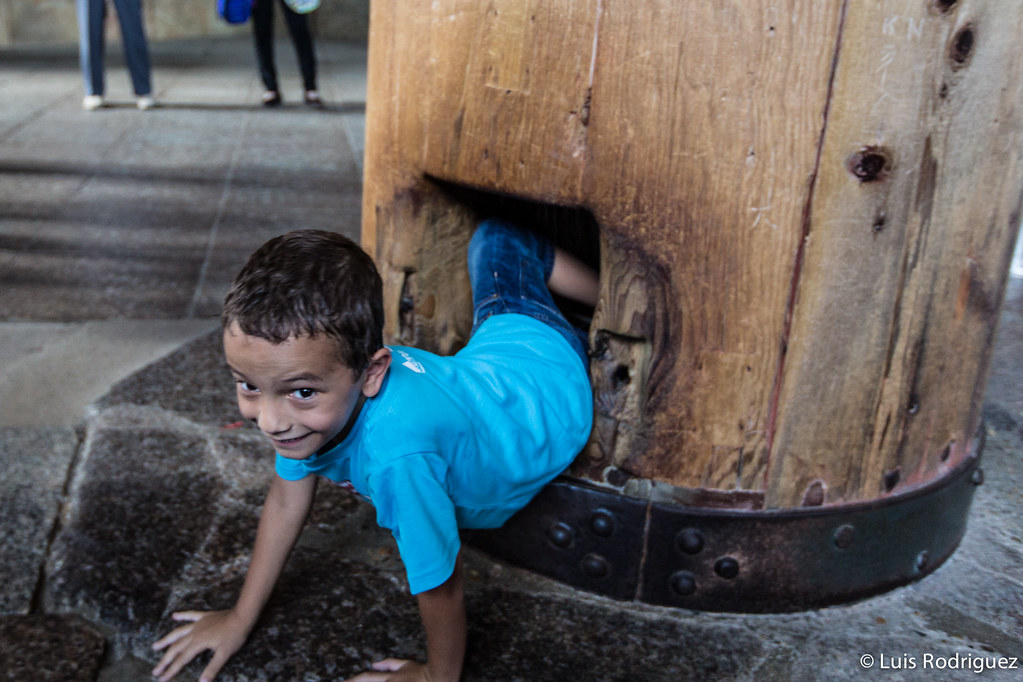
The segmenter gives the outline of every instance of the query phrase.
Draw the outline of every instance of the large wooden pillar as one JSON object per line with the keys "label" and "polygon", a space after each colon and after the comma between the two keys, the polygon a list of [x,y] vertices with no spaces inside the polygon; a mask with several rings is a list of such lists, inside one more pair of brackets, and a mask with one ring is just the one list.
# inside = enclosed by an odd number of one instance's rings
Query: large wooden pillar
{"label": "large wooden pillar", "polygon": [[[747,2],[644,0],[374,0],[371,18],[363,240],[385,274],[389,340],[450,352],[466,341],[470,312],[463,253],[479,208],[450,189],[455,186],[584,210],[600,228],[601,296],[591,329],[595,424],[592,442],[570,471],[581,487],[618,494],[647,519],[654,507],[684,514],[701,507],[756,514],[886,507],[975,474],[980,403],[994,331],[1021,211],[1023,132],[1023,4],[974,0],[751,0]],[[958,541],[969,497],[961,495],[962,511],[931,546],[913,550],[914,569],[873,579],[878,587],[903,582],[945,558]],[[634,569],[592,568],[581,584],[597,589],[604,574],[647,571],[643,557]],[[722,547],[742,567],[770,563],[737,547]],[[653,541],[648,520],[640,524],[641,548]],[[703,567],[685,564],[702,592]],[[570,524],[574,547],[589,530]],[[819,529],[829,541],[845,522]],[[603,559],[622,548],[587,552]],[[553,512],[538,523],[562,523]],[[682,551],[675,564],[700,554]],[[691,596],[686,582],[674,597]]]}

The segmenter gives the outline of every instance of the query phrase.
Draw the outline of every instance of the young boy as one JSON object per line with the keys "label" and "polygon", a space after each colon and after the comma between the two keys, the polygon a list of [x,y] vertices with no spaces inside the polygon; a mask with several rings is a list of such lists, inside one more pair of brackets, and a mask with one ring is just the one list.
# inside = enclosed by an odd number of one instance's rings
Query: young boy
{"label": "young boy", "polygon": [[533,234],[493,219],[480,225],[469,244],[469,260],[475,322],[469,344],[452,358],[411,348],[383,346],[382,282],[370,257],[349,239],[329,232],[297,231],[269,241],[251,257],[226,296],[222,318],[226,359],[235,380],[240,411],[268,436],[276,448],[276,472],[263,508],[248,574],[236,605],[228,611],[174,613],[173,620],[188,622],[152,645],[167,652],[152,673],[167,681],[204,649],[214,653],[201,678],[210,681],[248,638],[299,535],[313,499],[316,476],[349,483],[375,505],[379,524],[393,531],[427,634],[427,663],[386,659],[355,680],[457,680],[461,674],[466,636],[459,529],[499,527],[573,460],[588,438],[593,419],[585,349],[575,329],[562,317],[548,289],[594,306],[597,296],[597,278],[586,266]]}

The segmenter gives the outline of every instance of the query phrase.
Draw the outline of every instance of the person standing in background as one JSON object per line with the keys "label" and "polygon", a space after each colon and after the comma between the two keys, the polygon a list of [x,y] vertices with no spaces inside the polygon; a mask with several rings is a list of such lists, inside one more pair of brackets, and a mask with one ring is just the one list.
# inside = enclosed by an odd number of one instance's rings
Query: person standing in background
{"label": "person standing in background", "polygon": [[317,90],[316,73],[316,60],[312,36],[309,29],[307,16],[294,11],[281,0],[254,0],[251,13],[257,61],[261,77],[266,89],[261,99],[265,106],[276,106],[281,104],[282,98],[278,85],[274,53],[274,22],[273,5],[279,1],[283,10],[285,19],[296,53],[303,81],[305,104],[317,107],[322,106],[322,101]]}
{"label": "person standing in background", "polygon": [[[79,29],[80,59],[86,94],[83,100],[83,108],[92,111],[104,105],[104,63],[105,33],[104,26],[107,9],[105,0],[76,0]],[[156,105],[152,93],[150,56],[143,22],[141,0],[113,0],[121,30],[125,61],[129,70],[138,108],[143,111]]]}

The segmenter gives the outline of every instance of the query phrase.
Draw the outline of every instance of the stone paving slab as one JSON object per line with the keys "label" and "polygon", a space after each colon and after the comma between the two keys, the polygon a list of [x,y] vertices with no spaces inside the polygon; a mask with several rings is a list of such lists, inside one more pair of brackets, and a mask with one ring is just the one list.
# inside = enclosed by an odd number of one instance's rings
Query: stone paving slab
{"label": "stone paving slab", "polygon": [[287,49],[279,55],[282,86],[290,103],[272,110],[259,105],[261,91],[249,37],[237,39],[209,39],[153,44],[154,81],[159,107],[143,113],[136,110],[122,74],[108,73],[110,106],[94,112],[83,112],[76,49],[0,50],[0,240],[0,320],[62,321],[124,317],[139,319],[216,317],[226,286],[250,253],[268,238],[297,227],[327,229],[357,236],[360,229],[362,132],[364,128],[365,46],[334,43],[318,44],[321,89],[328,106],[319,110],[300,104],[297,72]]}
{"label": "stone paving slab", "polygon": [[133,372],[179,347],[188,340],[217,326],[217,321],[208,319],[164,320],[134,320],[115,319],[72,323],[0,323],[0,427],[74,427],[82,423],[86,415],[86,407],[108,392],[112,382]]}
{"label": "stone paving slab", "polygon": [[0,483],[0,575],[4,584],[0,594],[0,614],[27,614],[31,610],[38,585],[40,569],[46,557],[64,498],[64,488],[80,440],[74,430],[67,428],[34,429],[22,428],[0,428],[0,470],[4,471]]}
{"label": "stone paving slab", "polygon": [[0,618],[0,679],[39,682],[62,682],[97,679],[105,652],[105,638],[100,632],[77,617],[53,615],[27,615]]}

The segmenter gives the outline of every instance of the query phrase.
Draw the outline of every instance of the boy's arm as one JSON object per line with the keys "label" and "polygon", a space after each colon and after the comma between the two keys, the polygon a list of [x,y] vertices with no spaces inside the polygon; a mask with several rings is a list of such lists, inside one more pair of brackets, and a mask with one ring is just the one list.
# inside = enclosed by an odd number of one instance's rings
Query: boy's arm
{"label": "boy's arm", "polygon": [[349,682],[406,682],[426,680],[433,682],[456,682],[460,679],[466,645],[466,626],[462,561],[459,553],[452,576],[441,585],[417,595],[418,604],[426,633],[428,661],[425,666],[416,662],[396,659],[387,659],[373,664],[373,672],[362,673]]}
{"label": "boy's arm", "polygon": [[441,682],[446,681],[457,682],[461,673],[466,645],[466,619],[465,615],[462,558],[459,552],[453,572],[449,579],[437,587],[416,595],[427,638],[427,668],[432,682]]}
{"label": "boy's arm", "polygon": [[303,526],[312,503],[317,477],[311,476],[298,481],[287,481],[275,475],[263,507],[249,569],[238,601],[231,610],[216,612],[181,612],[173,614],[174,620],[193,622],[176,629],[152,646],[157,650],[170,647],[152,673],[162,680],[170,680],[198,654],[206,650],[214,650],[214,656],[202,674],[201,680],[211,680],[248,637],[271,593]]}
{"label": "boy's arm", "polygon": [[552,272],[547,282],[548,288],[557,294],[584,304],[592,308],[596,306],[599,298],[599,276],[593,269],[568,252],[556,247]]}

